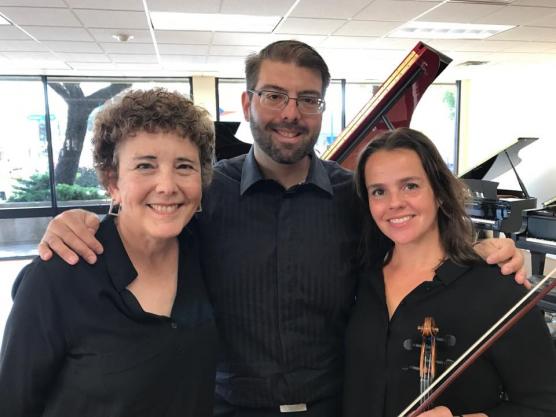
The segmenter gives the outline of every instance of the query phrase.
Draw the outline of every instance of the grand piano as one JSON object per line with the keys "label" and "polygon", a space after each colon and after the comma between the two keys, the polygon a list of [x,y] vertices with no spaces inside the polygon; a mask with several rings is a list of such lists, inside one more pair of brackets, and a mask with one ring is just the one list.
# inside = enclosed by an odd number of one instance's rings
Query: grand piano
{"label": "grand piano", "polygon": [[428,87],[448,65],[453,60],[420,41],[383,84],[371,99],[352,120],[323,154],[321,158],[336,161],[344,167],[353,170],[356,165],[357,158],[362,149],[376,136],[382,131],[394,129],[400,127],[409,127],[412,115],[419,101]]}
{"label": "grand piano", "polygon": [[540,275],[544,272],[545,258],[545,254],[556,254],[556,201],[552,200],[544,203],[542,208],[536,209],[525,210],[522,215],[522,224],[520,229],[514,236],[518,248],[530,250],[532,259],[532,273],[535,275]]}
{"label": "grand piano", "polygon": [[[537,204],[537,199],[530,196],[515,167],[521,162],[519,151],[534,142],[538,138],[518,138],[512,144],[480,164],[460,175],[461,179],[467,184],[473,197],[466,205],[466,211],[479,231],[491,230],[496,237],[501,232],[508,236],[519,231],[522,226],[522,214],[525,210],[535,208]],[[492,181],[509,171],[512,171],[519,185],[520,190],[498,189],[498,182]]]}

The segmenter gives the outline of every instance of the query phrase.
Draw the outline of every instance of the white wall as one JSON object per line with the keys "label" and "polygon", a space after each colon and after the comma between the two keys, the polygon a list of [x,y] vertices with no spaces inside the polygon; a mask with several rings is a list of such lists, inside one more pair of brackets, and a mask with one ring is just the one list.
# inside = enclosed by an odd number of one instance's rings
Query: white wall
{"label": "white wall", "polygon": [[[531,196],[537,197],[539,204],[556,195],[556,107],[554,103],[556,95],[556,68],[547,66],[535,66],[515,65],[510,67],[486,69],[474,75],[472,79],[462,81],[462,110],[459,172],[464,172],[510,144],[519,137],[539,137],[538,141],[523,149],[519,154],[523,162],[516,167]],[[500,178],[500,188],[520,189],[512,173]]]}

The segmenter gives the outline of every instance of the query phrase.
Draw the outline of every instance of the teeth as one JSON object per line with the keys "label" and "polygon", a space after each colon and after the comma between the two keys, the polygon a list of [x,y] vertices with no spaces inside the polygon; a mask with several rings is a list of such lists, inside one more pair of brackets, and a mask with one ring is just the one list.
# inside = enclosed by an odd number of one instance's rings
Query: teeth
{"label": "teeth", "polygon": [[403,216],[405,217],[396,218],[388,220],[392,223],[398,224],[403,223],[407,221],[412,217],[410,216]]}
{"label": "teeth", "polygon": [[281,135],[290,138],[296,137],[298,134],[298,132],[297,131],[293,131],[278,129],[277,132]]}
{"label": "teeth", "polygon": [[149,205],[154,211],[165,214],[171,213],[177,210],[178,208],[178,204],[170,205],[151,204]]}

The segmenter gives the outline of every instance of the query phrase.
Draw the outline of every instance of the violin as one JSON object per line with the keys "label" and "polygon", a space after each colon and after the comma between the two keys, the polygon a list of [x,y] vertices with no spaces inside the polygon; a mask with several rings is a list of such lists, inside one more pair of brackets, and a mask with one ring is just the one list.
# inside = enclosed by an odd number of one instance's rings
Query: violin
{"label": "violin", "polygon": [[[539,282],[513,306],[467,350],[456,360],[441,374],[431,382],[427,389],[421,392],[421,394],[397,417],[416,417],[423,412],[429,409],[434,401],[441,395],[450,384],[454,381],[490,347],[495,342],[509,330],[537,304],[553,289],[556,288],[556,279],[552,278],[556,271],[556,267]],[[424,325],[419,327],[425,327],[425,322]]]}
{"label": "violin", "polygon": [[[425,317],[422,325],[417,327],[421,334],[420,359],[419,365],[420,383],[420,393],[428,392],[428,390],[435,378],[436,374],[436,337],[438,333],[438,329],[433,318],[431,317]],[[420,400],[421,405],[427,398],[427,396],[422,396]]]}

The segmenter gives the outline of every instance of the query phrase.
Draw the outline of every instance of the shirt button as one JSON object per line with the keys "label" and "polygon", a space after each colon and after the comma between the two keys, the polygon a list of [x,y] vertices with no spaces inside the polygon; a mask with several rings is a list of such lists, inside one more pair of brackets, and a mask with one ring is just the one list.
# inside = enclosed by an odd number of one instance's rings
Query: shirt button
{"label": "shirt button", "polygon": [[171,322],[171,326],[173,329],[177,329],[178,327],[177,323],[173,321]]}

